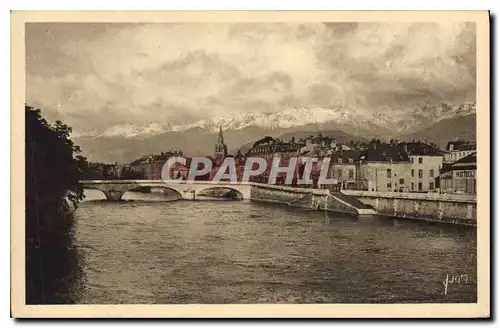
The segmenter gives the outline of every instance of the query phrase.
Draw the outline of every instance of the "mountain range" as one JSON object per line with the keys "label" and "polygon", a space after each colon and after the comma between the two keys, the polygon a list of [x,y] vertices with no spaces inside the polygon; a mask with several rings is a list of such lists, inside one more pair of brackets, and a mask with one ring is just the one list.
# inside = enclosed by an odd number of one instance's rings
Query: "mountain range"
{"label": "mountain range", "polygon": [[388,108],[382,111],[374,112],[364,109],[357,109],[341,107],[335,108],[292,108],[280,112],[266,113],[238,113],[208,120],[201,120],[183,125],[175,125],[162,122],[148,122],[144,124],[116,125],[98,133],[73,137],[76,144],[80,145],[84,153],[89,159],[94,161],[126,163],[144,155],[164,151],[173,148],[182,149],[187,156],[199,156],[211,154],[220,127],[222,127],[228,148],[232,151],[252,143],[265,136],[288,138],[312,135],[320,132],[344,140],[364,140],[376,137],[386,140],[395,137],[406,140],[425,139],[440,145],[457,137],[469,140],[475,140],[475,103],[467,103],[456,105],[443,103],[439,105],[422,104],[412,109],[398,108]]}

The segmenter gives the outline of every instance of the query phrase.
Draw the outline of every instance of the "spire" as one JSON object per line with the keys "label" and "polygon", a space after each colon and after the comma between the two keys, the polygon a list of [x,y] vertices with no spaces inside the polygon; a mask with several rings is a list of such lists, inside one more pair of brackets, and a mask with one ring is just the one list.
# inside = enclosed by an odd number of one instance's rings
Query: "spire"
{"label": "spire", "polygon": [[220,127],[218,139],[218,144],[224,144],[224,139],[222,129],[222,125],[220,125]]}

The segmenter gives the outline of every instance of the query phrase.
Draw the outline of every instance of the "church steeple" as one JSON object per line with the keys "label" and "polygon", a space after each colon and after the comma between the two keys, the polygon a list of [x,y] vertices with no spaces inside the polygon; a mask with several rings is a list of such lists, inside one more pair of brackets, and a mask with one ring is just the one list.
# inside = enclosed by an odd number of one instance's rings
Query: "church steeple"
{"label": "church steeple", "polygon": [[224,139],[222,129],[222,125],[220,125],[219,133],[218,138],[218,144],[224,144]]}
{"label": "church steeple", "polygon": [[224,141],[223,133],[222,130],[222,126],[220,125],[219,133],[217,143],[215,144],[214,151],[214,157],[216,160],[216,165],[220,165],[223,161],[227,155],[227,147]]}

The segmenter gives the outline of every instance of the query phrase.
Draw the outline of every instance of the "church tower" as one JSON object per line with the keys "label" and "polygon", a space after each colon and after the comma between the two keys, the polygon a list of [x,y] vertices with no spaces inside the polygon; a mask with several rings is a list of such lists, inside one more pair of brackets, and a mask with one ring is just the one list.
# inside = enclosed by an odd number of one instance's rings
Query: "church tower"
{"label": "church tower", "polygon": [[221,165],[227,155],[227,147],[225,143],[224,144],[224,139],[222,130],[222,126],[220,126],[220,128],[217,143],[215,144],[214,151],[214,157],[216,161],[216,165],[219,166]]}

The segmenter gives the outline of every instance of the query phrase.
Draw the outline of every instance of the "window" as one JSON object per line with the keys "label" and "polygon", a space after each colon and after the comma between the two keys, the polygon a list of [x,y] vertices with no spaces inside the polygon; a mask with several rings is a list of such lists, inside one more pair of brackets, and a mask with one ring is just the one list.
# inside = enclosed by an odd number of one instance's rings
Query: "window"
{"label": "window", "polygon": [[343,177],[342,176],[342,170],[339,170],[337,171],[338,177],[339,178]]}
{"label": "window", "polygon": [[399,183],[402,184],[404,184],[404,179],[399,179]]}
{"label": "window", "polygon": [[414,159],[415,158],[411,157],[411,163],[414,163]]}
{"label": "window", "polygon": [[420,183],[419,181],[418,186],[418,190],[421,191],[422,191],[423,187],[421,186],[423,186],[421,181]]}
{"label": "window", "polygon": [[432,179],[434,176],[434,171],[432,168],[429,172],[429,175]]}
{"label": "window", "polygon": [[338,160],[338,163],[342,163],[342,158],[338,158],[337,162]]}
{"label": "window", "polygon": [[387,169],[387,178],[391,178],[392,177],[391,170],[392,169]]}
{"label": "window", "polygon": [[432,190],[434,189],[434,182],[430,182],[429,185],[429,189]]}
{"label": "window", "polygon": [[353,179],[354,177],[354,171],[355,170],[351,169],[349,171],[349,179]]}
{"label": "window", "polygon": [[414,177],[414,169],[412,169],[411,172],[411,177]]}
{"label": "window", "polygon": [[414,188],[414,184],[412,181],[411,185],[411,189],[413,192]]}
{"label": "window", "polygon": [[418,174],[418,178],[423,178],[423,170],[421,169],[419,169]]}
{"label": "window", "polygon": [[421,164],[423,163],[423,158],[421,157],[418,158],[418,163]]}
{"label": "window", "polygon": [[390,192],[391,188],[391,183],[387,183],[387,188]]}

